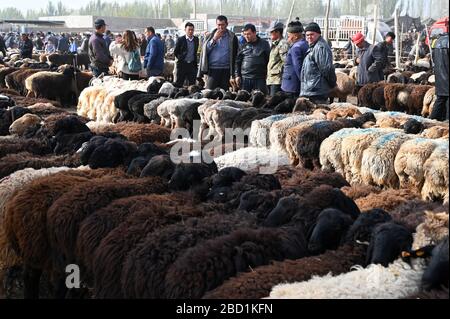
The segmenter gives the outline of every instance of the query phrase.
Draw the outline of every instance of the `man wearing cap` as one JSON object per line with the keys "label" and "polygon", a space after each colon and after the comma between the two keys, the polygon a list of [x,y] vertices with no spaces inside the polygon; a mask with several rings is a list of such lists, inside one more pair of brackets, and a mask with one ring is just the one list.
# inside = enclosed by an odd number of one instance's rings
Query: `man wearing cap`
{"label": "man wearing cap", "polygon": [[229,88],[231,79],[234,79],[236,58],[239,46],[237,38],[235,34],[227,29],[228,25],[228,19],[224,16],[218,16],[216,19],[216,24],[217,28],[210,33],[205,40],[202,46],[202,50],[199,63],[199,70],[197,76],[198,79],[203,77],[204,73],[208,75],[207,89],[214,89],[219,87],[225,90]]}
{"label": "man wearing cap", "polygon": [[330,91],[336,86],[336,78],[335,69],[333,65],[333,55],[330,47],[321,35],[321,30],[318,24],[313,22],[307,25],[305,28],[306,39],[309,45],[309,48],[303,64],[301,75],[301,89],[300,96],[305,97],[314,103],[319,104],[326,104],[327,102]]}
{"label": "man wearing cap", "polygon": [[381,45],[374,46],[369,44],[362,33],[356,33],[352,38],[353,43],[357,46],[357,52],[356,63],[358,67],[358,72],[357,86],[360,87],[369,83],[375,83],[384,80],[384,75],[383,71],[387,63],[387,50],[385,53],[383,50],[383,46]]}
{"label": "man wearing cap", "polygon": [[273,21],[270,26],[269,30],[271,37],[271,49],[269,59],[268,70],[267,83],[271,96],[274,96],[277,92],[281,91],[282,73],[284,64],[289,47],[285,39],[283,39],[283,31],[284,27],[282,23],[278,21]]}
{"label": "man wearing cap", "polygon": [[109,66],[111,66],[113,62],[113,59],[109,53],[109,50],[103,36],[106,30],[106,22],[102,19],[98,19],[94,22],[95,28],[95,33],[89,38],[88,52],[91,63],[91,68],[94,76],[98,76],[102,74],[102,73],[106,75],[109,73]]}
{"label": "man wearing cap", "polygon": [[28,58],[32,59],[33,44],[31,39],[29,39],[28,34],[24,33],[22,33],[21,36],[21,40],[19,43],[20,57],[21,59]]}
{"label": "man wearing cap", "polygon": [[289,49],[286,57],[282,75],[282,81],[281,88],[283,92],[290,93],[294,99],[300,95],[300,88],[301,82],[300,80],[303,63],[308,51],[308,45],[303,36],[303,26],[300,21],[293,21],[288,24],[287,30],[288,42],[291,47]]}
{"label": "man wearing cap", "polygon": [[235,76],[236,84],[240,87],[242,81],[242,89],[250,92],[253,90],[259,90],[265,94],[268,93],[266,84],[267,70],[267,66],[269,61],[270,49],[268,42],[260,38],[257,34],[255,25],[251,24],[244,25],[243,34],[246,41],[242,46],[237,55],[236,59]]}

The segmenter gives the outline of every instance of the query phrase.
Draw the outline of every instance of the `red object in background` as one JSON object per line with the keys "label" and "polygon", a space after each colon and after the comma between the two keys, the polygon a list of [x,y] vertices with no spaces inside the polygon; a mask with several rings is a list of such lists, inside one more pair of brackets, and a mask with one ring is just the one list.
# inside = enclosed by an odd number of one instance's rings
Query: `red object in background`
{"label": "red object in background", "polygon": [[[443,18],[434,23],[429,29],[429,37],[433,39],[439,36],[441,34],[450,32],[449,31],[449,17],[444,17],[446,18]],[[427,37],[426,42],[427,46],[429,44],[429,40]]]}

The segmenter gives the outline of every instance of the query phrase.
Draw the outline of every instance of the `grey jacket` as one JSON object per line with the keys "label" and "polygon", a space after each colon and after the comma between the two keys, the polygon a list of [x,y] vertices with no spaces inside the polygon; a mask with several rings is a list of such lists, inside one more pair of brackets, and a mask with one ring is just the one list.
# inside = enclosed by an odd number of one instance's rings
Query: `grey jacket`
{"label": "grey jacket", "polygon": [[357,50],[357,57],[359,58],[358,73],[358,79],[357,83],[362,86],[369,83],[375,83],[384,80],[384,76],[383,69],[388,65],[387,56],[387,48],[384,43],[380,43],[376,45],[371,45],[365,41],[364,47]]}
{"label": "grey jacket", "polygon": [[[207,37],[202,45],[202,49],[201,51],[199,64],[197,78],[201,78],[205,74],[209,73],[207,46],[208,42],[212,39],[217,29],[214,29],[208,37]],[[228,30],[230,42],[230,72],[231,76],[234,76],[235,70],[235,63],[239,45],[238,40],[234,33]]]}
{"label": "grey jacket", "polygon": [[321,36],[316,43],[310,47],[304,60],[301,75],[301,89],[300,96],[309,97],[323,97],[328,96],[330,92],[336,85],[336,78],[335,69],[333,65],[333,55],[330,47],[324,39]]}

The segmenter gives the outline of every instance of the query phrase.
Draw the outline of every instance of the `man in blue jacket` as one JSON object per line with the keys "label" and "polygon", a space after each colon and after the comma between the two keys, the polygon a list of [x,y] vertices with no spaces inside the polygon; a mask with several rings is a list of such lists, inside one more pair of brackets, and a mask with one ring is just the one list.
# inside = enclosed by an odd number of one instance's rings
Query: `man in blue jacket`
{"label": "man in blue jacket", "polygon": [[300,81],[303,62],[307,54],[309,47],[303,36],[303,25],[298,21],[294,21],[289,23],[287,28],[288,42],[291,46],[287,54],[282,75],[282,83],[281,87],[282,91],[289,93],[294,97],[298,97],[300,93]]}
{"label": "man in blue jacket", "polygon": [[145,52],[144,61],[144,68],[146,69],[148,77],[153,76],[158,76],[162,75],[164,66],[164,44],[159,37],[155,36],[155,29],[152,27],[148,27],[144,30],[146,35],[148,44]]}

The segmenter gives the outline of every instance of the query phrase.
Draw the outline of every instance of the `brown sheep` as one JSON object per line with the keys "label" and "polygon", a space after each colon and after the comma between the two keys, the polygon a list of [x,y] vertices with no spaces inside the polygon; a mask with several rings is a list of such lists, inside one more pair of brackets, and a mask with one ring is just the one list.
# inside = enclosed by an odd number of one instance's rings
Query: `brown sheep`
{"label": "brown sheep", "polygon": [[424,117],[429,117],[434,107],[436,99],[436,91],[435,87],[431,87],[426,93],[423,100],[423,103],[421,115]]}
{"label": "brown sheep", "polygon": [[[403,103],[399,103],[398,96],[399,98],[399,93],[407,88],[407,85],[401,84],[386,84],[384,90],[384,95],[386,103],[386,110],[391,111],[400,111],[405,112],[407,111],[403,105]],[[407,95],[406,98],[402,101],[406,106],[407,100]]]}
{"label": "brown sheep", "polygon": [[380,208],[385,210],[390,211],[402,204],[415,199],[420,199],[420,194],[416,192],[412,191],[408,189],[389,189],[377,194],[373,193],[365,197],[361,197],[355,200],[357,205],[361,211],[365,211],[370,210],[376,208]]}
{"label": "brown sheep", "polygon": [[32,69],[20,69],[6,76],[5,80],[8,88],[11,89],[15,90],[19,92],[23,95],[27,95],[26,94],[25,80],[30,76],[36,73],[42,72],[40,70]]}
{"label": "brown sheep", "polygon": [[408,108],[408,114],[415,115],[420,115],[422,112],[426,93],[432,88],[432,86],[424,85],[414,85],[408,98],[407,104]]}
{"label": "brown sheep", "polygon": [[348,75],[344,73],[340,72],[336,72],[336,77],[337,79],[335,88],[333,88],[329,95],[330,102],[333,103],[335,98],[339,98],[339,102],[346,102],[349,95],[351,95],[354,90],[355,86],[355,80],[353,79]]}
{"label": "brown sheep", "polygon": [[367,107],[371,108],[373,106],[373,102],[372,98],[373,92],[376,88],[380,86],[380,83],[369,83],[371,84],[367,84],[360,88],[358,92],[358,106],[363,107]]}
{"label": "brown sheep", "polygon": [[0,139],[0,158],[10,154],[18,153],[23,152],[27,152],[38,155],[43,155],[48,154],[52,152],[52,148],[47,140],[37,139],[28,139],[16,137],[9,137],[4,139]]}
{"label": "brown sheep", "polygon": [[[381,189],[377,187],[368,185],[360,184],[353,184],[352,186],[348,186],[341,188],[342,192],[348,197],[355,201],[360,198],[366,197],[370,195],[371,194],[379,194],[381,191]],[[365,210],[363,209],[359,208],[361,209],[359,210]]]}
{"label": "brown sheep", "polygon": [[3,88],[1,89],[8,87],[6,86],[5,77],[8,75],[18,70],[19,70],[19,68],[13,67],[6,67],[1,69],[0,70],[0,88]]}

